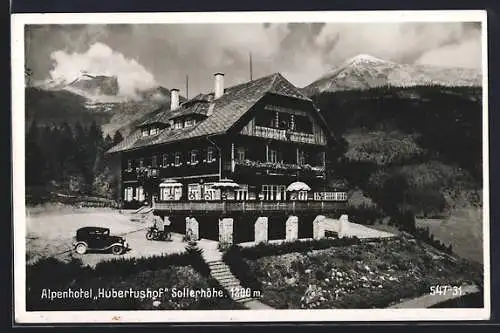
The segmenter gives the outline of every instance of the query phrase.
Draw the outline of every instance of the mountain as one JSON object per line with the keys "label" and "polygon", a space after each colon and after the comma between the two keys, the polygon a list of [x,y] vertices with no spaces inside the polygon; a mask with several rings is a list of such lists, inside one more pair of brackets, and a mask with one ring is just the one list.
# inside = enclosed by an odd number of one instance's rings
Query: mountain
{"label": "mountain", "polygon": [[[125,136],[130,133],[133,127],[147,114],[161,107],[168,111],[170,104],[170,89],[158,86],[138,91],[135,96],[123,96],[119,94],[118,78],[110,76],[83,74],[71,82],[62,82],[48,81],[26,88],[26,125],[30,124],[34,120],[41,125],[48,125],[65,123],[72,124],[78,122],[88,125],[94,121],[101,126],[104,133],[112,135],[118,130]],[[186,100],[181,96],[180,101]]]}
{"label": "mountain", "polygon": [[68,86],[91,94],[96,96],[103,95],[110,96],[114,96],[118,95],[119,91],[118,78],[115,76],[109,76],[99,75],[95,76],[85,73],[73,81]]}
{"label": "mountain", "polygon": [[330,92],[350,90],[365,90],[370,88],[386,86],[402,87],[426,85],[455,86],[481,86],[481,74],[478,70],[466,68],[455,68],[424,65],[418,65],[400,64],[393,62],[380,59],[369,55],[361,54],[346,61],[329,73],[303,88],[303,92],[309,96],[324,92]]}

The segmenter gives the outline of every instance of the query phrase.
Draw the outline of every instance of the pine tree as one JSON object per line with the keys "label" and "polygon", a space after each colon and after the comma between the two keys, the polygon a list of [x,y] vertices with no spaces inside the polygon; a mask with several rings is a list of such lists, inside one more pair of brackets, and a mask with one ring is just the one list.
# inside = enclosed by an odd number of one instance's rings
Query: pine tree
{"label": "pine tree", "polygon": [[123,137],[119,130],[117,130],[114,135],[113,138],[113,145],[115,145],[123,141],[124,138]]}
{"label": "pine tree", "polygon": [[29,186],[43,185],[44,181],[43,176],[43,171],[42,164],[40,140],[41,136],[40,132],[35,120],[33,120],[29,127],[26,137],[25,149],[26,153],[25,162],[26,185]]}
{"label": "pine tree", "polygon": [[104,150],[106,151],[112,147],[114,145],[113,140],[109,134],[107,134],[104,140]]}

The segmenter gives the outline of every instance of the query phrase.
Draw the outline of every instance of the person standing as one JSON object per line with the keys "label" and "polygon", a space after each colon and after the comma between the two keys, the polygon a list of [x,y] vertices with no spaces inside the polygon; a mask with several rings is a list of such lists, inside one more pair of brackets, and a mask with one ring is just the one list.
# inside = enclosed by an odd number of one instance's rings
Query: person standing
{"label": "person standing", "polygon": [[163,219],[156,210],[153,213],[153,220],[154,226],[158,231],[158,232],[162,237],[164,234],[164,223]]}

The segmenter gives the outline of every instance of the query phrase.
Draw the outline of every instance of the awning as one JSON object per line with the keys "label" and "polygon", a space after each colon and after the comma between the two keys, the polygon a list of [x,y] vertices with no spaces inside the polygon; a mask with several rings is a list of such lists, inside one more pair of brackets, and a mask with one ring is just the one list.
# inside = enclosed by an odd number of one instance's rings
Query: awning
{"label": "awning", "polygon": [[170,179],[166,179],[168,180],[165,180],[158,186],[163,187],[182,187],[183,185],[183,184],[176,181],[177,180]]}
{"label": "awning", "polygon": [[215,189],[233,189],[241,187],[231,179],[221,179],[220,181],[213,183],[211,187]]}
{"label": "awning", "polygon": [[310,191],[311,189],[306,183],[302,182],[293,182],[288,186],[286,190],[289,192],[298,191]]}

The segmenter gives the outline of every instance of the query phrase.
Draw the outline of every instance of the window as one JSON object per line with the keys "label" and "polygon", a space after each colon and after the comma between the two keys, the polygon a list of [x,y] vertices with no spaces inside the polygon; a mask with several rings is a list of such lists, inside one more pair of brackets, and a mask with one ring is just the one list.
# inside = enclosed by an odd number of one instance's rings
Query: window
{"label": "window", "polygon": [[142,129],[142,136],[145,137],[149,135],[149,133],[148,129]]}
{"label": "window", "polygon": [[133,187],[126,187],[124,190],[124,201],[125,201],[129,202],[133,200]]}
{"label": "window", "polygon": [[176,154],[175,152],[174,163],[177,166],[181,164],[181,153],[177,152]]}
{"label": "window", "polygon": [[155,155],[153,156],[152,157],[151,162],[151,166],[154,168],[158,167],[157,166],[157,156]]}
{"label": "window", "polygon": [[138,166],[139,168],[143,168],[144,166],[144,160],[145,159],[142,158],[138,159]]}
{"label": "window", "polygon": [[345,192],[336,192],[335,195],[337,201],[346,201],[347,199],[347,193]]}
{"label": "window", "polygon": [[199,184],[189,184],[188,187],[188,200],[201,200],[201,185]]}
{"label": "window", "polygon": [[133,162],[130,158],[127,162],[127,168],[128,170],[132,170],[133,166]]}
{"label": "window", "polygon": [[190,118],[188,118],[185,120],[184,127],[188,127],[196,125],[195,124],[195,120]]}
{"label": "window", "polygon": [[239,147],[238,149],[237,147],[236,158],[238,161],[242,161],[245,160],[245,148],[243,147]]}
{"label": "window", "polygon": [[301,149],[297,149],[297,164],[302,165],[306,164],[306,155],[305,151]]}
{"label": "window", "polygon": [[207,162],[209,163],[215,160],[214,153],[214,149],[211,147],[210,146],[207,150]]}
{"label": "window", "polygon": [[174,129],[179,129],[183,128],[183,124],[182,120],[176,120],[174,123]]}
{"label": "window", "polygon": [[168,154],[163,154],[162,159],[162,165],[163,167],[167,167],[168,165]]}
{"label": "window", "polygon": [[199,162],[198,159],[198,154],[197,150],[192,150],[190,154],[190,163],[193,164],[197,164]]}
{"label": "window", "polygon": [[145,196],[143,187],[138,187],[137,190],[137,200],[141,202],[145,200]]}
{"label": "window", "polygon": [[248,200],[248,185],[240,185],[240,188],[236,189],[235,192],[235,199],[238,200]]}
{"label": "window", "polygon": [[207,200],[220,200],[221,198],[221,190],[219,189],[214,189],[212,188],[212,184],[205,184],[204,187],[204,199]]}
{"label": "window", "polygon": [[168,186],[170,187],[161,187],[160,196],[160,200],[167,201],[177,201],[181,199],[182,195],[182,186],[178,186],[172,187]]}
{"label": "window", "polygon": [[262,185],[262,200],[286,200],[286,186],[284,185]]}
{"label": "window", "polygon": [[150,133],[148,134],[153,135],[159,134],[158,133],[159,131],[157,127],[154,127],[150,129]]}
{"label": "window", "polygon": [[267,161],[267,162],[276,163],[278,162],[278,153],[276,149],[274,149],[268,148]]}
{"label": "window", "polygon": [[172,187],[162,187],[160,193],[160,200],[165,201],[169,201],[174,200],[174,188]]}
{"label": "window", "polygon": [[298,194],[298,200],[307,200],[308,196],[308,195],[307,191],[299,191]]}

